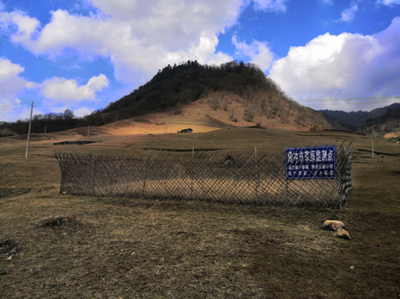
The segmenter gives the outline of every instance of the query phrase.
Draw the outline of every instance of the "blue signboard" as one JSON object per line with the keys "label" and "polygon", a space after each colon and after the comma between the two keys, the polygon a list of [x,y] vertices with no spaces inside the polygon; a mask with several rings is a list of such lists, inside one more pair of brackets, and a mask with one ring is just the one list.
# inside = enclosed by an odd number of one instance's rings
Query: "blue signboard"
{"label": "blue signboard", "polygon": [[285,151],[285,165],[286,179],[331,179],[336,178],[336,163],[335,146],[318,146],[316,147],[286,148]]}

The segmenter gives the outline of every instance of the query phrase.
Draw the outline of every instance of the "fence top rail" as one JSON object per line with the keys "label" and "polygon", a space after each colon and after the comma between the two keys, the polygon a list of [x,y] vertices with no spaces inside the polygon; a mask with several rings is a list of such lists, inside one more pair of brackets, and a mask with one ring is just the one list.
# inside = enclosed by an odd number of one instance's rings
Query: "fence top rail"
{"label": "fence top rail", "polygon": [[202,148],[196,149],[197,148],[185,149],[169,149],[151,148],[144,148],[143,150],[161,151],[178,152],[193,152],[191,151],[200,152],[206,152],[211,151],[209,152],[216,151],[220,151],[225,149],[223,148],[211,148],[213,149],[205,148],[206,149]]}

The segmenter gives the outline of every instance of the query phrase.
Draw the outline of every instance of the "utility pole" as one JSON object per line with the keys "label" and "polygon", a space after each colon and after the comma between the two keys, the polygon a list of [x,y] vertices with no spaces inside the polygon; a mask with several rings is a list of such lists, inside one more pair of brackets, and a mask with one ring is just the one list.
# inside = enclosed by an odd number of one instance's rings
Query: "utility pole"
{"label": "utility pole", "polygon": [[241,106],[243,107],[243,129],[245,126],[245,109],[246,105]]}
{"label": "utility pole", "polygon": [[116,114],[116,121],[117,123],[117,118],[118,114]]}
{"label": "utility pole", "polygon": [[31,127],[32,116],[33,108],[33,103],[32,101],[31,106],[30,119],[28,133],[27,142],[26,153],[25,157],[27,160],[29,148],[30,137]]}
{"label": "utility pole", "polygon": [[88,126],[87,137],[89,137],[90,123],[88,123]]}
{"label": "utility pole", "polygon": [[374,158],[374,154],[373,139],[373,129],[371,132],[371,138],[372,152],[372,158]]}
{"label": "utility pole", "polygon": [[45,124],[45,133],[44,131],[45,135],[47,131],[47,124]]}
{"label": "utility pole", "polygon": [[167,128],[167,115],[165,118],[164,134],[166,134],[167,130],[166,132]]}
{"label": "utility pole", "polygon": [[135,136],[137,133],[137,124],[135,127]]}

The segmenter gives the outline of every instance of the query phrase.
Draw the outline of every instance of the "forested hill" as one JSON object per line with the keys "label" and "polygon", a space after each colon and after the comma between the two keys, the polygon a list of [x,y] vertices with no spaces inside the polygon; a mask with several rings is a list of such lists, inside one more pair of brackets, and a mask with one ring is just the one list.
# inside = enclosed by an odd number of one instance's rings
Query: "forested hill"
{"label": "forested hill", "polygon": [[167,66],[161,70],[148,82],[116,102],[112,102],[101,112],[110,115],[118,114],[118,119],[134,117],[151,112],[157,112],[179,110],[184,106],[204,96],[213,97],[211,105],[218,107],[220,99],[212,96],[212,94],[234,94],[242,98],[242,103],[250,106],[259,116],[268,119],[279,119],[284,123],[296,126],[318,129],[331,128],[322,114],[310,108],[302,106],[288,97],[282,89],[271,79],[266,77],[262,70],[253,64],[233,61],[216,66],[202,65],[195,61],[188,61],[179,65]]}
{"label": "forested hill", "polygon": [[[117,120],[122,120],[151,113],[166,112],[176,115],[183,114],[184,107],[201,98],[209,105],[206,110],[216,111],[215,119],[234,126],[240,117],[235,114],[233,106],[246,105],[245,119],[250,125],[258,125],[267,126],[273,123],[289,130],[320,130],[331,127],[321,113],[307,107],[300,105],[287,96],[274,81],[266,77],[262,70],[253,64],[233,61],[217,66],[202,65],[195,61],[188,61],[179,65],[167,66],[161,70],[148,82],[124,97],[114,102],[109,103],[105,109],[95,110],[90,114],[80,118],[75,117],[72,111],[67,109],[64,113],[51,113],[44,115],[35,115],[32,120],[32,133],[42,133],[47,127],[47,132],[56,132],[84,126],[99,126],[108,124]],[[25,119],[0,125],[0,129],[8,129],[18,134],[27,134],[29,125],[29,119]],[[210,111],[204,111],[205,116]]]}
{"label": "forested hill", "polygon": [[266,78],[263,72],[253,64],[245,64],[241,61],[239,64],[235,61],[216,66],[201,65],[196,61],[189,61],[180,65],[168,66],[161,70],[148,82],[116,102],[112,102],[102,111],[105,113],[119,110],[118,115],[124,115],[135,116],[144,114],[150,112],[162,111],[169,108],[174,108],[178,105],[186,105],[200,98],[201,95],[214,91],[227,91],[242,96],[248,91],[269,88],[277,89],[276,85],[269,79]]}

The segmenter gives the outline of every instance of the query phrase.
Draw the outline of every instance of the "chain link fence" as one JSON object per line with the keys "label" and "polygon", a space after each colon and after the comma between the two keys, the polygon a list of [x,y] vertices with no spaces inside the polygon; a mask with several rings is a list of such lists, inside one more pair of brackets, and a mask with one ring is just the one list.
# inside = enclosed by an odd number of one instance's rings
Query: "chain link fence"
{"label": "chain link fence", "polygon": [[271,205],[316,206],[334,208],[342,208],[348,192],[352,190],[351,179],[351,157],[350,152],[351,143],[344,147],[344,141],[341,146],[336,148],[336,177],[331,179],[313,179],[303,180],[287,179],[285,172],[285,153],[255,151],[251,153],[247,152],[225,152],[217,150],[191,150],[185,151],[155,150],[126,157],[121,156],[85,155],[80,155],[68,153],[55,153],[61,170],[61,182],[60,193],[64,194],[106,197],[145,198],[166,199],[180,199],[242,204]]}

